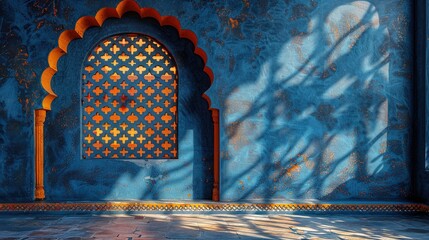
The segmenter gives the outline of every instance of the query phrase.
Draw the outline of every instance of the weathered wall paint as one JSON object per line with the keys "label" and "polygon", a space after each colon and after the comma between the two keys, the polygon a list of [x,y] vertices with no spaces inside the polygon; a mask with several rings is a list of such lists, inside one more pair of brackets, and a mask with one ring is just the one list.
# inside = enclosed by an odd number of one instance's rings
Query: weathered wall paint
{"label": "weathered wall paint", "polygon": [[[227,128],[223,144],[223,177],[223,189],[224,199],[313,199],[372,199],[376,194],[379,199],[405,198],[409,193],[409,171],[408,148],[410,107],[408,98],[410,94],[411,70],[410,36],[408,30],[407,5],[402,2],[390,2],[388,6],[383,3],[362,1],[339,3],[335,1],[323,2],[313,1],[288,8],[288,27],[277,29],[285,37],[270,42],[270,49],[257,55],[264,56],[252,67],[260,70],[246,84],[224,87],[231,91],[225,99],[224,123]],[[398,15],[390,11],[400,6],[404,9]],[[242,65],[238,71],[245,71],[246,65]]]}
{"label": "weathered wall paint", "polygon": [[[46,122],[46,126],[45,189],[48,200],[101,200],[154,199],[210,199],[213,182],[213,125],[207,102],[200,95],[208,88],[210,81],[203,71],[203,62],[199,57],[193,54],[193,46],[191,42],[185,39],[179,39],[177,32],[173,27],[160,27],[155,20],[142,19],[134,14],[130,15],[119,20],[112,19],[105,22],[102,28],[94,28],[87,31],[83,39],[72,41],[68,48],[68,52],[59,62],[58,66],[59,72],[52,78],[52,86],[55,93],[59,96],[53,104],[53,110],[49,112]],[[82,65],[88,53],[93,49],[95,44],[109,36],[130,32],[149,35],[161,43],[170,51],[177,64],[179,77],[178,117],[179,123],[178,141],[179,145],[178,154],[178,159],[166,160],[100,160],[96,159],[90,160],[82,159],[80,137],[81,131],[80,127],[81,109],[80,102]]]}
{"label": "weathered wall paint", "polygon": [[[415,127],[414,134],[415,138],[414,141],[415,149],[412,156],[416,160],[413,166],[413,170],[416,176],[413,183],[415,193],[418,201],[424,201],[429,203],[429,156],[428,158],[429,148],[429,117],[427,117],[429,106],[429,95],[427,95],[429,85],[427,81],[429,81],[427,67],[429,52],[427,46],[429,42],[427,37],[428,29],[429,28],[427,14],[429,11],[429,7],[426,0],[424,1],[419,1],[416,3],[415,20],[415,41],[416,56],[415,73],[415,84],[416,88],[414,98],[414,107],[415,113],[413,122]],[[421,130],[425,128],[425,132]]]}
{"label": "weathered wall paint", "polygon": [[[215,81],[208,93],[221,114],[221,199],[227,201],[263,200],[274,201],[314,199],[329,200],[404,200],[411,196],[410,154],[412,99],[412,48],[411,21],[412,1],[402,0],[347,1],[343,0],[199,1],[138,1],[141,6],[155,8],[163,15],[173,15],[179,19],[182,26],[195,32],[199,40],[199,46],[208,53],[208,65],[214,70]],[[65,29],[72,29],[77,19],[85,15],[93,15],[102,7],[115,7],[118,1],[94,1],[48,0],[40,1],[6,0],[1,3],[0,17],[1,43],[0,53],[1,103],[0,137],[1,201],[31,200],[33,179],[32,110],[38,107],[44,93],[39,84],[40,75],[47,65],[47,55],[56,45],[59,34]],[[141,188],[149,170],[157,162],[145,161],[137,164],[123,161],[110,162],[107,168],[100,162],[83,163],[71,152],[72,146],[78,146],[79,136],[73,127],[75,110],[70,100],[54,100],[46,141],[53,146],[67,145],[62,150],[56,147],[47,148],[47,195],[55,199],[154,199],[158,196],[132,193],[134,187]],[[180,186],[180,182],[164,181],[159,178],[156,193],[171,187]],[[166,168],[173,179],[180,181],[181,175]],[[92,174],[109,180],[93,180]],[[54,142],[55,137],[63,138],[63,142]],[[176,194],[176,198],[185,199],[189,197]],[[52,123],[64,121],[64,127]],[[175,194],[161,196],[168,199]]]}

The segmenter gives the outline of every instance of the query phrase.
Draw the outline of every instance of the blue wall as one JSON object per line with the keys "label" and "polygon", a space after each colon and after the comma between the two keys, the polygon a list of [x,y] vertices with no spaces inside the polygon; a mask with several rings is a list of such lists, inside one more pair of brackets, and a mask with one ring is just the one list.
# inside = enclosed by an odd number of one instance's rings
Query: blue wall
{"label": "blue wall", "polygon": [[[273,201],[319,199],[327,201],[342,200],[406,200],[414,195],[411,171],[414,163],[411,159],[413,98],[413,68],[412,1],[395,0],[389,1],[302,0],[240,1],[138,1],[142,7],[153,7],[163,15],[176,15],[184,28],[194,31],[199,38],[199,46],[208,54],[208,64],[214,72],[215,81],[208,93],[215,107],[220,108],[221,164],[221,199],[226,201],[247,200]],[[33,109],[40,107],[39,103],[44,94],[39,82],[41,73],[47,66],[47,53],[56,46],[59,34],[66,29],[72,29],[77,19],[85,15],[94,15],[101,7],[115,7],[118,1],[41,1],[7,0],[2,2],[0,13],[1,46],[0,51],[0,99],[1,108],[0,129],[0,201],[27,201],[32,199],[33,172]],[[102,169],[103,163],[87,163],[66,152],[78,145],[79,137],[73,133],[74,125],[72,103],[58,99],[53,102],[53,111],[48,113],[47,154],[46,176],[47,194],[52,200],[79,199],[113,199],[194,198],[175,194],[180,191],[158,197],[151,194],[132,194],[133,185],[140,189],[149,169],[159,163],[151,161],[143,161],[137,164],[124,161],[108,163],[115,168]],[[161,178],[153,185],[157,192],[180,185],[181,174],[167,169],[178,182],[165,181]],[[64,143],[69,145],[60,150],[54,136],[62,136]],[[61,127],[51,123],[65,121],[67,126]],[[102,172],[89,177],[98,167]],[[96,177],[111,177],[102,181]]]}
{"label": "blue wall", "polygon": [[[55,100],[53,109],[48,115],[46,122],[46,148],[45,166],[46,172],[45,191],[49,193],[46,199],[58,201],[67,200],[101,200],[154,199],[211,199],[213,180],[213,125],[207,102],[200,96],[209,87],[210,81],[203,71],[203,63],[199,57],[193,54],[193,44],[187,40],[180,40],[176,30],[171,27],[160,27],[155,20],[149,19],[142,20],[134,14],[130,14],[119,20],[112,19],[105,22],[102,28],[94,28],[87,31],[84,39],[73,41],[68,48],[68,54],[59,61],[58,67],[59,71],[52,79],[53,90],[60,96]],[[109,36],[128,32],[146,34],[151,36],[164,44],[176,61],[179,72],[178,123],[179,127],[178,138],[179,147],[178,152],[178,159],[164,160],[136,160],[96,159],[88,160],[82,159],[81,146],[81,107],[80,103],[81,81],[81,69],[88,52],[91,52],[95,44]]]}
{"label": "blue wall", "polygon": [[416,193],[417,199],[419,201],[429,202],[429,159],[428,155],[429,145],[429,117],[427,117],[429,104],[429,95],[427,95],[429,86],[428,81],[427,65],[429,54],[427,46],[428,40],[427,36],[429,24],[428,23],[427,14],[429,11],[429,7],[425,1],[419,1],[416,3],[415,20],[416,59],[415,70],[415,86],[416,86],[414,98],[415,119],[413,121],[415,129],[414,134],[415,148],[413,156],[416,160],[413,167],[416,176],[414,179],[413,186],[415,186],[414,192]]}

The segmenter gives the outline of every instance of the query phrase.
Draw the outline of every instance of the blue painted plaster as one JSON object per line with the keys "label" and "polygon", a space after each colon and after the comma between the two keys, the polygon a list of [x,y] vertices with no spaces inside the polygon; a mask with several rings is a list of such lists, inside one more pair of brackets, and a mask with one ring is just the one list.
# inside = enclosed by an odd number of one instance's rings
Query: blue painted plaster
{"label": "blue painted plaster", "polygon": [[[222,1],[152,1],[139,1],[141,6],[155,8],[163,15],[173,15],[180,20],[182,27],[194,31],[199,39],[198,45],[209,55],[207,65],[213,69],[215,81],[208,93],[213,101],[213,107],[220,108],[221,168],[221,199],[227,201],[277,201],[314,199],[329,200],[405,200],[411,196],[411,137],[413,51],[411,17],[413,5],[411,0],[373,1],[318,0]],[[68,72],[73,72],[73,60],[79,60],[79,49],[91,49],[81,40],[72,43],[69,55],[60,62],[64,68],[54,77],[54,92],[70,92],[62,95],[53,103],[53,111],[48,113],[46,141],[46,189],[48,198],[53,200],[138,199],[186,199],[207,198],[211,176],[199,176],[199,190],[193,189],[190,173],[205,172],[207,167],[197,165],[204,155],[210,157],[201,141],[210,138],[206,131],[190,131],[195,115],[188,123],[184,121],[191,111],[180,113],[182,141],[190,144],[180,144],[184,152],[195,155],[177,162],[80,161],[78,118],[79,81],[65,81]],[[59,34],[65,29],[72,29],[79,16],[93,15],[102,7],[114,7],[119,1],[41,1],[5,0],[1,6],[0,92],[12,92],[11,95],[1,95],[0,148],[9,150],[0,153],[1,184],[6,187],[0,191],[0,201],[31,200],[33,177],[32,110],[39,107],[44,93],[39,84],[40,75],[47,66],[47,53],[56,46]],[[124,30],[112,23],[111,27],[88,31],[88,41],[100,39],[102,31]],[[197,87],[199,94],[209,86],[204,85]],[[187,86],[183,86],[178,95],[186,93]],[[196,129],[206,129],[211,126],[200,126]],[[209,183],[201,184],[207,178]]]}
{"label": "blue painted plaster", "polygon": [[[48,193],[47,200],[108,200],[171,199],[210,199],[213,182],[213,126],[207,102],[200,95],[208,88],[210,81],[203,71],[203,62],[199,57],[193,54],[193,44],[187,40],[180,40],[177,32],[171,27],[161,28],[153,19],[143,20],[132,14],[119,20],[112,19],[105,22],[102,28],[94,28],[87,31],[84,39],[72,42],[68,48],[68,54],[60,60],[58,67],[59,71],[52,79],[53,90],[60,96],[55,101],[53,106],[63,106],[53,108],[46,121],[46,140],[45,189]],[[117,160],[97,159],[89,160],[81,159],[80,127],[81,109],[80,102],[82,65],[87,55],[97,43],[109,36],[130,32],[144,34],[152,37],[161,43],[170,51],[178,66],[179,82],[178,114],[179,124],[178,141],[179,145],[178,154],[178,159],[166,160]]]}
{"label": "blue painted plaster", "polygon": [[[416,200],[421,201],[429,202],[429,159],[428,155],[429,125],[429,118],[427,117],[429,105],[428,86],[428,74],[427,67],[429,52],[427,47],[428,41],[427,35],[429,26],[428,23],[427,14],[429,11],[429,6],[427,5],[427,1],[419,1],[416,3],[415,22],[415,47],[416,51],[415,72],[415,88],[414,102],[415,118],[413,122],[415,127],[414,136],[415,136],[414,143],[416,147],[413,156],[417,160],[413,164],[413,170],[416,176],[414,179],[413,186],[414,193]],[[425,132],[421,130],[425,128]]]}

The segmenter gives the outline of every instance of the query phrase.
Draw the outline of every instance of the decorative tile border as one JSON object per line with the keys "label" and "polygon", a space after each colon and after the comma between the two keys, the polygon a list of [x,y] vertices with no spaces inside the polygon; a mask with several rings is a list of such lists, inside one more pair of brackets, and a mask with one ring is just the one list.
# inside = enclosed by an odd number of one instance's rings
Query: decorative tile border
{"label": "decorative tile border", "polygon": [[81,202],[77,203],[54,203],[37,202],[33,203],[0,203],[0,213],[3,212],[281,212],[324,213],[335,212],[339,213],[343,212],[364,213],[429,213],[429,206],[422,204],[405,203],[403,204],[313,204],[309,203],[293,204],[238,203],[173,203],[129,202],[101,202],[85,203]]}

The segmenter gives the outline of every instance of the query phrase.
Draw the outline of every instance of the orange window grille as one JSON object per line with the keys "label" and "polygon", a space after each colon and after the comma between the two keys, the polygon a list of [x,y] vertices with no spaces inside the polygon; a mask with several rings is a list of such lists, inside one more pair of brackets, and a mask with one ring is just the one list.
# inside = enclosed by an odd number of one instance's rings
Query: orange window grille
{"label": "orange window grille", "polygon": [[177,130],[178,125],[177,108],[177,85],[178,81],[177,68],[174,60],[165,47],[155,40],[147,36],[138,34],[123,34],[110,37],[101,41],[89,54],[84,63],[82,71],[82,155],[84,159],[100,158],[107,159],[135,159],[172,159],[177,158],[178,151]]}

